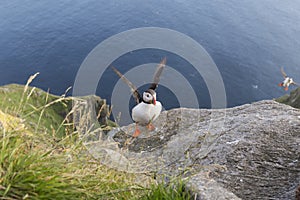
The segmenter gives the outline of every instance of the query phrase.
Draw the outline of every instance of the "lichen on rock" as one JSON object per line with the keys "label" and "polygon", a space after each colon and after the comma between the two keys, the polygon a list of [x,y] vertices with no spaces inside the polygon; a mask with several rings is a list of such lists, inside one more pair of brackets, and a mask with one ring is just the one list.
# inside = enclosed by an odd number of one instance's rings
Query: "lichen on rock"
{"label": "lichen on rock", "polygon": [[[154,172],[158,174],[174,176],[189,176],[206,171],[209,179],[213,181],[215,186],[231,193],[242,199],[294,199],[296,188],[300,181],[300,110],[269,100],[226,109],[192,109],[180,108],[163,112],[154,124],[158,128],[153,132],[148,132],[144,128],[140,137],[136,138],[131,138],[134,128],[133,124],[119,128],[99,143],[96,142],[89,146],[92,154],[96,155],[101,161],[112,167],[132,172]],[[109,140],[110,144],[115,143],[110,151],[102,151],[110,147],[105,145],[105,139]]]}

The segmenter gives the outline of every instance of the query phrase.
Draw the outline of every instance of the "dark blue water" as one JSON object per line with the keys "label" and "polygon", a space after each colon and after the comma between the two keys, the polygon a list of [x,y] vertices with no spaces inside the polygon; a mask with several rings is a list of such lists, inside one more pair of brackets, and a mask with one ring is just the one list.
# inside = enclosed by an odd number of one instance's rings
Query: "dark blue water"
{"label": "dark blue water", "polygon": [[[107,38],[116,34],[133,28],[146,27],[159,27],[172,29],[188,35],[202,45],[213,59],[221,73],[225,85],[228,107],[265,99],[275,98],[287,93],[276,85],[281,81],[280,67],[284,66],[286,72],[292,76],[294,80],[300,82],[300,3],[296,1],[267,0],[253,1],[230,0],[226,1],[216,0],[194,0],[188,1],[178,0],[148,1],[128,0],[118,1],[88,0],[84,1],[74,0],[49,1],[19,0],[1,0],[0,8],[0,84],[17,83],[25,84],[28,76],[36,72],[41,72],[32,84],[55,94],[62,94],[68,87],[73,85],[77,71],[85,58],[94,47]],[[167,56],[169,65],[178,69],[184,65],[190,65],[185,60],[171,53],[153,49],[147,49],[128,53],[122,56],[113,63],[117,67],[121,66],[127,70],[133,66],[151,62],[158,62],[163,56]],[[192,71],[184,74],[193,84],[193,88],[198,94],[198,99],[201,107],[210,107],[210,100],[205,83],[199,85],[195,84],[202,77],[194,77]],[[110,99],[111,91],[118,79],[112,71],[107,71],[100,81],[97,94],[104,98]],[[167,109],[178,106],[175,94],[162,87],[167,95],[160,97]]]}

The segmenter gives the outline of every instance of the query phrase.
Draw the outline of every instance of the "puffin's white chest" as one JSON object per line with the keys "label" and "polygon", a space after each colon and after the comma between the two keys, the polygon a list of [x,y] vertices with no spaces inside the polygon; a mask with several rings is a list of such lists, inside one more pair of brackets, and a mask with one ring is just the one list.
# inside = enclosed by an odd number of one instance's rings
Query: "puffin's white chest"
{"label": "puffin's white chest", "polygon": [[283,81],[283,85],[284,87],[288,87],[293,81],[293,79],[288,77],[284,79],[286,80]]}
{"label": "puffin's white chest", "polygon": [[156,101],[156,105],[151,104],[147,104],[143,102],[142,102],[135,106],[132,110],[132,119],[136,122],[140,124],[146,125],[147,124],[151,121],[150,120],[154,121],[159,115],[161,113],[162,107],[161,103],[158,101]]}

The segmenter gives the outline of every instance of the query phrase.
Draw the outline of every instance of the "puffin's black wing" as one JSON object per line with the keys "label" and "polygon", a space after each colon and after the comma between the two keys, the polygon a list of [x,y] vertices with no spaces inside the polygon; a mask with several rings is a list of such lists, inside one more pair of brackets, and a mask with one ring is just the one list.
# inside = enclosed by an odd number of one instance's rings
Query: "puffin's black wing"
{"label": "puffin's black wing", "polygon": [[282,66],[281,68],[281,72],[284,78],[288,77],[287,76],[287,75],[284,71]]}
{"label": "puffin's black wing", "polygon": [[166,56],[160,63],[157,67],[153,77],[153,82],[150,86],[149,89],[151,89],[155,90],[157,87],[160,80],[160,77],[165,66],[166,62]]}
{"label": "puffin's black wing", "polygon": [[126,78],[123,74],[118,71],[115,67],[111,66],[111,67],[118,76],[130,87],[132,94],[133,92],[133,97],[134,97],[137,104],[141,102],[142,100],[140,93],[138,91],[137,87]]}

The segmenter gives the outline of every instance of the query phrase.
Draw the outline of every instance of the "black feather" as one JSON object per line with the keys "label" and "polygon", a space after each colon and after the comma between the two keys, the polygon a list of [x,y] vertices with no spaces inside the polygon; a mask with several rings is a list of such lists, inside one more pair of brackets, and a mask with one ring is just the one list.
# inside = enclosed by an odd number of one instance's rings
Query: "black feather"
{"label": "black feather", "polygon": [[136,86],[127,79],[123,74],[118,71],[115,67],[111,66],[111,67],[118,76],[129,86],[133,94],[133,96],[137,104],[141,102],[142,100],[142,98]]}
{"label": "black feather", "polygon": [[162,73],[166,63],[166,56],[159,64],[157,67],[153,77],[153,82],[150,86],[149,89],[151,89],[155,90],[157,87],[160,80],[160,77]]}

